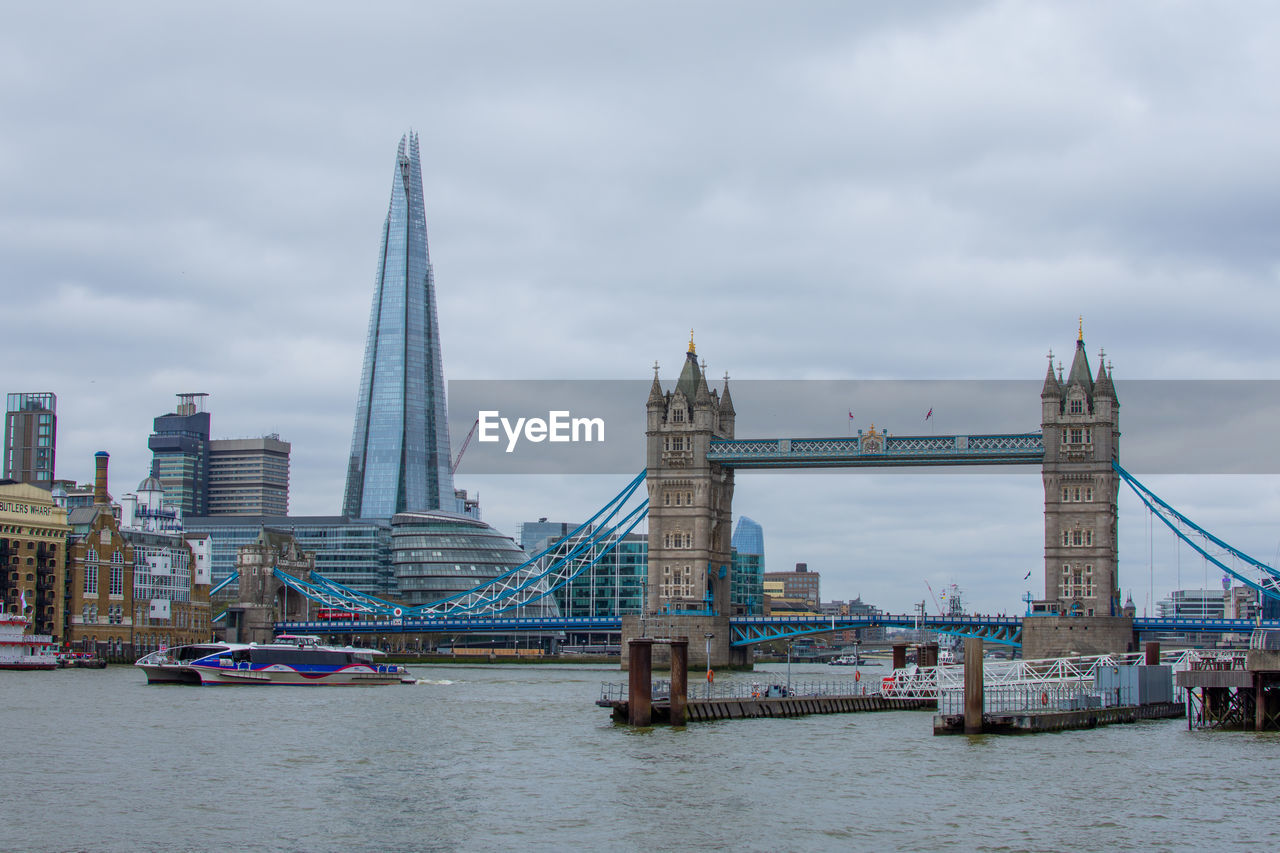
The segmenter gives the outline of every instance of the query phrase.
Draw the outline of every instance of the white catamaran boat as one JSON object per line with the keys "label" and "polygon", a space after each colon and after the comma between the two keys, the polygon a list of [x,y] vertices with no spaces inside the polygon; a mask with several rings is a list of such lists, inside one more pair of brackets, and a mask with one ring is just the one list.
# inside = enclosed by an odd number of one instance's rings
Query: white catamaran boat
{"label": "white catamaran boat", "polygon": [[30,621],[25,617],[15,613],[2,613],[0,617],[0,669],[19,670],[45,670],[56,669],[58,665],[58,648],[50,635],[29,635],[24,633]]}
{"label": "white catamaran boat", "polygon": [[383,653],[373,649],[322,645],[318,636],[304,635],[280,635],[270,644],[208,643],[180,646],[151,653],[138,660],[135,665],[142,668],[150,684],[163,683],[206,685],[234,684],[245,685],[376,685],[414,682],[413,678],[403,666],[375,662]]}

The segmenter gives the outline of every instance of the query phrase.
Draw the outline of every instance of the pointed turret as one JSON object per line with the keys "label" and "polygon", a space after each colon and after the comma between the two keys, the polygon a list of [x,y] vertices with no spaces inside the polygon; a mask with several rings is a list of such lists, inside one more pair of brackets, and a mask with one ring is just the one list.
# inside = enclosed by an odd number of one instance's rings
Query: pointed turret
{"label": "pointed turret", "polygon": [[692,401],[696,398],[701,377],[701,371],[698,364],[695,345],[693,341],[691,329],[691,336],[685,362],[683,366],[676,386],[676,390],[683,393],[687,400]]}
{"label": "pointed turret", "polygon": [[720,400],[720,411],[722,418],[726,415],[732,416],[736,414],[731,398],[728,383],[728,375],[726,372],[723,390]]}
{"label": "pointed turret", "polygon": [[647,403],[648,407],[662,407],[665,403],[665,399],[659,379],[659,365],[655,360],[654,369],[654,377]]}
{"label": "pointed turret", "polygon": [[1104,364],[1100,363],[1097,378],[1094,385],[1094,397],[1107,397],[1115,400],[1115,395],[1114,388],[1109,375]]}
{"label": "pointed turret", "polygon": [[696,393],[694,399],[695,403],[701,405],[710,404],[712,397],[706,381],[705,372],[706,365],[704,360],[699,371]]}
{"label": "pointed turret", "polygon": [[1049,362],[1046,375],[1041,394],[1042,400],[1047,399],[1060,399],[1062,395],[1062,386],[1054,372],[1052,352],[1048,355]]}
{"label": "pointed turret", "polygon": [[1065,382],[1066,388],[1079,383],[1089,397],[1093,396],[1094,385],[1083,340],[1082,338],[1077,341],[1077,346],[1070,370]]}

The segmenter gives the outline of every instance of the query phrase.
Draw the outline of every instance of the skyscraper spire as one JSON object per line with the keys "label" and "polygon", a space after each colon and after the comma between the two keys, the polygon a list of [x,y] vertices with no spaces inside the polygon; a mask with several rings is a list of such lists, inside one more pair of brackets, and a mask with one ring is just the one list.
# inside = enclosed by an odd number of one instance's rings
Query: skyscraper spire
{"label": "skyscraper spire", "polygon": [[410,132],[400,139],[387,218],[384,224],[355,420],[343,508],[344,515],[363,518],[388,518],[404,510],[455,509],[445,393],[432,268],[429,258],[417,133]]}

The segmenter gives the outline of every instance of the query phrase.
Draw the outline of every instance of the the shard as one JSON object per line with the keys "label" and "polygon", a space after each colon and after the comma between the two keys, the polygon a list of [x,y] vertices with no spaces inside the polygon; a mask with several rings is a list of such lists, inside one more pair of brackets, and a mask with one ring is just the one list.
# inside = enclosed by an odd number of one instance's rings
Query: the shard
{"label": "the shard", "polygon": [[390,518],[398,512],[455,508],[445,394],[432,268],[429,257],[417,134],[411,132],[400,140],[393,177],[391,197],[383,232],[358,399],[342,514],[355,518]]}

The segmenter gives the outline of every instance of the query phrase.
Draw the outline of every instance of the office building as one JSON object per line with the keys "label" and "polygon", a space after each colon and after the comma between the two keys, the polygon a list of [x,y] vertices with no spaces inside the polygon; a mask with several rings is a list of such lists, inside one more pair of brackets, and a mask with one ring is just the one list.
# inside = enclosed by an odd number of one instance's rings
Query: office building
{"label": "office building", "polygon": [[522,549],[531,557],[546,549],[554,541],[565,537],[578,527],[580,523],[552,522],[544,517],[535,522],[524,522],[519,525],[517,532],[517,539]]}
{"label": "office building", "polygon": [[810,572],[806,563],[797,563],[794,572],[765,572],[763,578],[767,595],[769,588],[778,589],[771,584],[781,583],[782,598],[807,604],[811,609],[816,609],[820,601],[820,572]]}
{"label": "office building", "polygon": [[646,535],[631,533],[605,554],[609,543],[589,545],[573,556],[569,556],[581,542],[580,538],[564,538],[552,542],[553,550],[541,561],[544,566],[566,561],[564,568],[575,576],[555,592],[555,599],[562,615],[569,617],[617,617],[637,614],[642,611],[647,576],[648,544]]}
{"label": "office building", "polygon": [[215,586],[235,571],[237,553],[241,547],[256,542],[263,529],[291,534],[303,550],[315,553],[315,570],[323,576],[363,593],[380,596],[395,595],[397,591],[391,560],[391,532],[389,520],[360,520],[337,516],[204,516],[185,519],[184,528],[188,535],[196,534],[209,537],[212,579]]}
{"label": "office building", "polygon": [[288,514],[290,445],[274,433],[260,438],[232,439],[213,439],[208,444],[208,479],[207,516],[235,515],[240,516],[284,516]]}
{"label": "office building", "polygon": [[52,393],[11,393],[6,396],[6,413],[4,435],[3,477],[12,481],[37,485],[47,490],[51,488],[54,478],[56,439],[56,396]]}
{"label": "office building", "polygon": [[453,486],[446,402],[433,275],[429,257],[417,134],[403,136],[398,150],[388,213],[383,227],[376,280],[358,396],[342,514],[352,518],[387,519],[403,511],[458,510]]}
{"label": "office building", "polygon": [[1226,593],[1220,589],[1183,589],[1171,591],[1169,598],[1158,602],[1159,617],[1164,618],[1197,619],[1224,619],[1226,599]]}
{"label": "office building", "polygon": [[204,410],[205,393],[181,393],[175,412],[154,418],[154,430],[147,444],[152,453],[151,476],[157,478],[163,486],[165,502],[179,509],[184,516],[203,516],[208,514],[207,493],[209,470],[210,414]]}
{"label": "office building", "polygon": [[763,531],[761,525],[748,517],[740,515],[731,539],[732,556],[731,601],[733,615],[759,615],[763,613],[765,558],[764,554]]}

